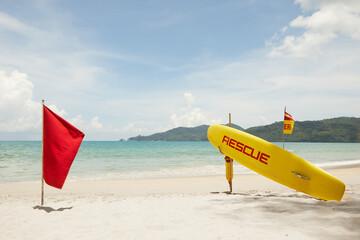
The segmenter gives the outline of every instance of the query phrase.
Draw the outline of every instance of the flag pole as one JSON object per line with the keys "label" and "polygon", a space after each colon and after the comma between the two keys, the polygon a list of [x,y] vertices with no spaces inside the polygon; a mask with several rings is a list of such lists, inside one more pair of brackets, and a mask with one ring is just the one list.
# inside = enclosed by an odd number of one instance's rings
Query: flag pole
{"label": "flag pole", "polygon": [[44,169],[43,163],[44,165],[44,100],[42,100],[42,121],[43,125],[42,134],[42,168],[41,185],[41,206],[43,206],[44,202]]}
{"label": "flag pole", "polygon": [[[284,148],[284,135],[285,137],[284,130],[284,122],[283,125],[283,150]],[[285,105],[284,112],[284,118],[285,120],[286,107]]]}
{"label": "flag pole", "polygon": [[[226,176],[229,183],[230,193],[232,193],[232,186],[233,170],[233,159],[229,158],[231,157],[226,156],[225,158],[227,171]],[[231,113],[229,113],[229,127],[231,127]]]}

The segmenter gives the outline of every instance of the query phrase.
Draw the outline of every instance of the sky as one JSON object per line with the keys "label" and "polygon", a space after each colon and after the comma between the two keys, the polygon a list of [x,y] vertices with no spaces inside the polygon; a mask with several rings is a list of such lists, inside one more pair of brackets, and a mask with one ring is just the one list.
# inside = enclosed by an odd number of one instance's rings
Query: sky
{"label": "sky", "polygon": [[44,99],[47,106],[85,133],[85,140],[117,140],[139,135],[148,135],[178,127],[187,127],[228,122],[228,114],[232,113],[232,122],[246,128],[268,124],[283,120],[284,106],[296,121],[317,120],[343,116],[360,118],[360,1],[356,0],[247,0],[218,0],[180,1],[144,0],[133,1],[79,0],[0,0],[0,140],[41,140],[42,129],[41,100]]}

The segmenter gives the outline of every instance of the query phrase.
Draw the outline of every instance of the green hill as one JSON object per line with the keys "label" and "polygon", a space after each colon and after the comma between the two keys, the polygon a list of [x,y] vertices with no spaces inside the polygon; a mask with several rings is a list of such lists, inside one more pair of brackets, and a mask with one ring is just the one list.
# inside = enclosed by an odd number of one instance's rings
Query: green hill
{"label": "green hill", "polygon": [[201,126],[190,128],[184,127],[180,127],[172,129],[162,133],[158,133],[148,136],[140,136],[129,138],[128,141],[207,141],[207,137],[206,133],[209,126],[207,125],[201,125]]}
{"label": "green hill", "polygon": [[[295,121],[293,133],[290,135],[285,135],[285,140],[289,142],[360,142],[360,118],[339,117],[339,118],[328,119],[317,121]],[[250,128],[244,130],[249,133],[264,139],[271,142],[281,142],[283,137],[282,130],[283,126],[283,122],[277,122],[270,125]]]}
{"label": "green hill", "polygon": [[[295,121],[294,129],[292,135],[285,135],[285,140],[288,142],[360,142],[360,118],[346,117],[341,117],[337,118],[315,121]],[[191,128],[183,127],[175,128],[162,133],[158,133],[148,136],[138,136],[129,138],[128,141],[207,141],[207,130],[210,125],[202,125],[200,126]],[[244,129],[234,123],[231,127],[239,129],[264,139],[271,142],[281,142],[283,138],[282,130],[283,126],[283,122],[276,122],[269,125],[255,127]]]}
{"label": "green hill", "polygon": [[[200,125],[202,126],[194,127],[180,127],[172,129],[162,133],[158,133],[148,136],[142,136],[132,137],[127,140],[130,141],[207,141],[207,130],[209,126],[210,125]],[[244,130],[242,128],[234,124],[233,123],[232,127],[242,130]]]}

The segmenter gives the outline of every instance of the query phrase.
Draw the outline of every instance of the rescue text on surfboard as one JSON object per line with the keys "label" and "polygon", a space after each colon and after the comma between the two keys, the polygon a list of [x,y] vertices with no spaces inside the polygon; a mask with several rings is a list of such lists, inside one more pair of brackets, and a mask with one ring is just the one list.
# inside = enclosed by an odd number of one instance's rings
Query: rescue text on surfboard
{"label": "rescue text on surfboard", "polygon": [[267,165],[270,158],[270,156],[260,151],[259,150],[256,156],[254,153],[255,152],[256,152],[254,148],[244,144],[234,139],[227,137],[229,136],[224,135],[222,142],[223,144],[225,141],[226,145],[227,145],[246,155],[251,157],[256,160],[257,160],[262,163]]}

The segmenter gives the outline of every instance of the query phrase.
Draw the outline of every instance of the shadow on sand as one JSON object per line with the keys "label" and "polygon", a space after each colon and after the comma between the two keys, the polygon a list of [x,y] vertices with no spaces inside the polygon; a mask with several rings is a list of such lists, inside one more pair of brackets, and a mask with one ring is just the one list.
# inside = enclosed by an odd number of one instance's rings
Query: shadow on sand
{"label": "shadow on sand", "polygon": [[42,206],[36,205],[38,206],[34,206],[33,209],[43,210],[48,213],[55,211],[60,211],[69,210],[73,208],[74,207],[68,207],[55,209],[51,207]]}
{"label": "shadow on sand", "polygon": [[[338,239],[360,239],[360,231],[358,230],[360,225],[360,211],[359,196],[353,193],[347,194],[346,198],[341,201],[324,201],[305,194],[296,192],[288,194],[271,193],[255,192],[234,193],[224,192],[211,192],[211,194],[223,194],[240,196],[239,198],[219,199],[211,199],[212,204],[233,206],[229,212],[221,212],[219,215],[233,218],[234,220],[250,218],[252,214],[256,213],[255,209],[260,212],[257,215],[272,222],[281,221],[277,219],[283,219],[283,223],[299,225],[303,233],[317,239],[337,240]],[[338,235],[336,231],[322,231],[329,226],[333,229],[341,229]]]}

